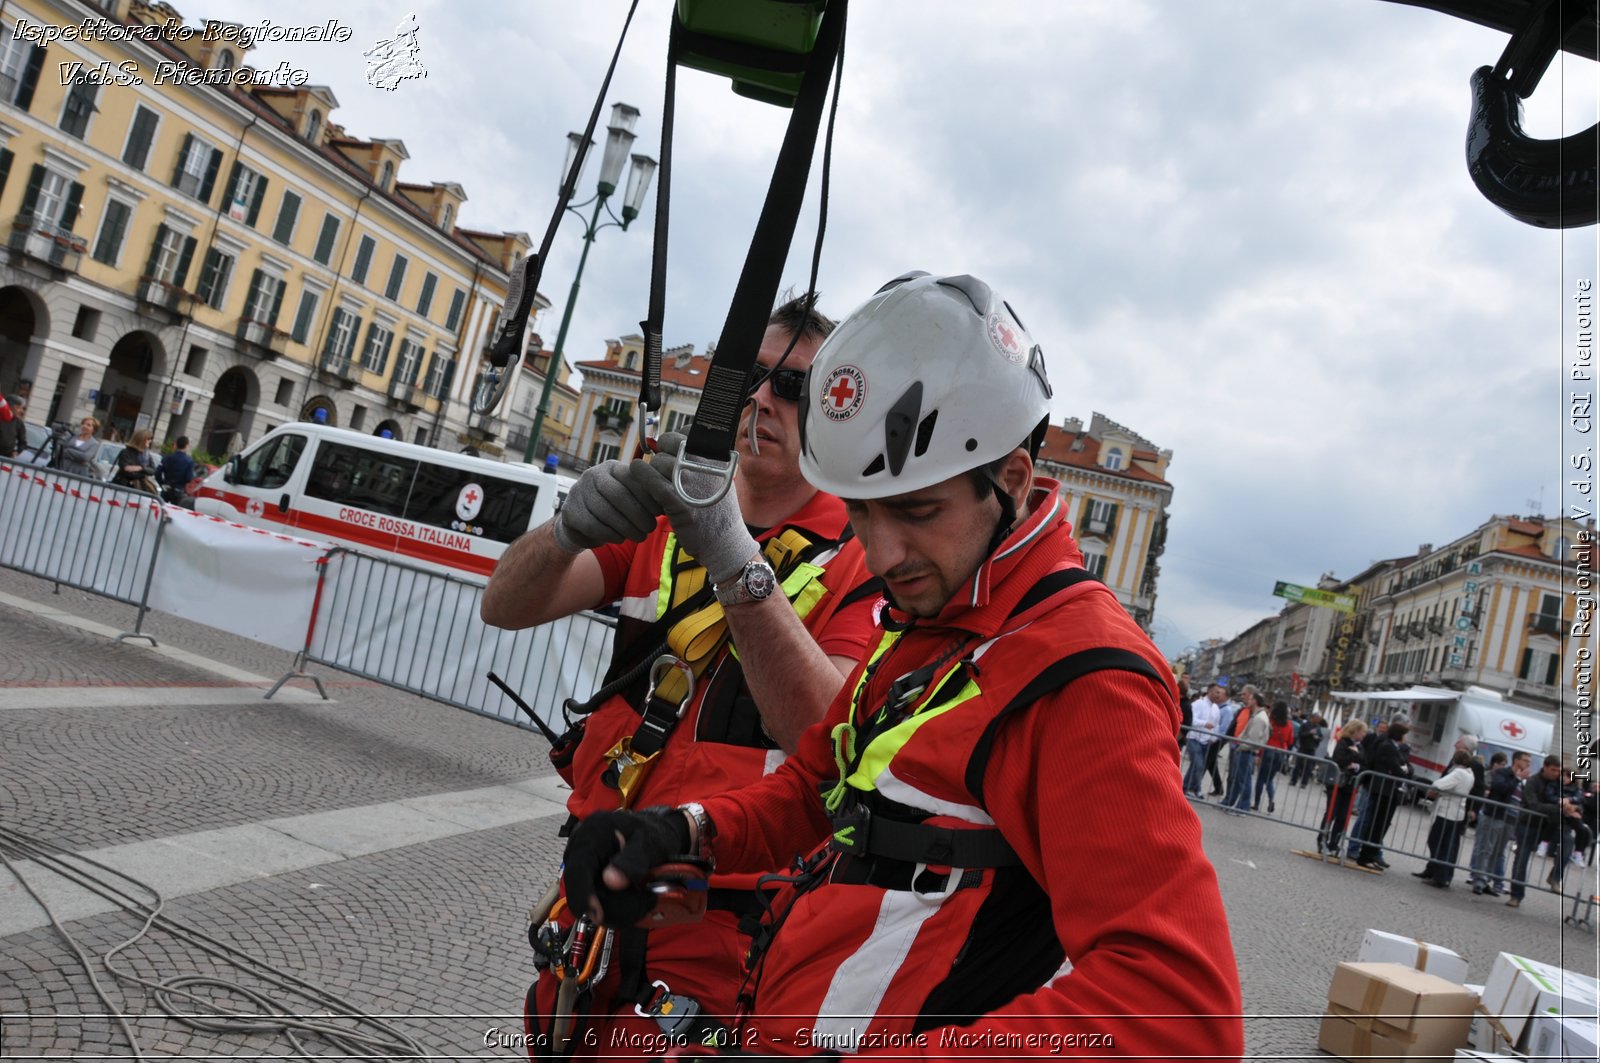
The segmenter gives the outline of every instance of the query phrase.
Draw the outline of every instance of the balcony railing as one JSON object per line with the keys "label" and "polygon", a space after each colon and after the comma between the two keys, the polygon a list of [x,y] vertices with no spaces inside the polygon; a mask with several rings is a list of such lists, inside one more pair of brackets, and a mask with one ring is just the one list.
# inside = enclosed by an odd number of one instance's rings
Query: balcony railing
{"label": "balcony railing", "polygon": [[1440,617],[1431,617],[1426,620],[1426,627],[1428,632],[1434,634],[1443,634],[1446,629],[1446,624],[1444,618]]}
{"label": "balcony railing", "polygon": [[1398,642],[1406,642],[1409,638],[1408,625],[1396,624],[1391,631],[1390,636],[1391,641]]}
{"label": "balcony railing", "polygon": [[1534,612],[1529,614],[1529,627],[1533,632],[1554,635],[1561,635],[1563,628],[1563,619],[1560,615],[1541,612]]}
{"label": "balcony railing", "polygon": [[467,427],[468,434],[477,439],[484,440],[492,440],[503,434],[506,429],[506,424],[503,418],[491,416],[479,416],[471,420]]}
{"label": "balcony railing", "polygon": [[288,333],[280,330],[269,324],[242,317],[239,321],[236,330],[236,337],[242,344],[254,348],[256,352],[269,359],[274,358],[284,353],[289,337]]}
{"label": "balcony railing", "polygon": [[1110,522],[1102,518],[1095,518],[1091,517],[1085,522],[1086,526],[1086,531],[1090,534],[1100,536],[1104,536],[1108,534],[1110,529]]}
{"label": "balcony railing", "polygon": [[625,433],[631,424],[633,418],[631,413],[625,412],[602,406],[595,409],[594,414],[597,432],[615,432],[619,434]]}
{"label": "balcony railing", "polygon": [[420,407],[421,395],[414,382],[399,378],[392,380],[388,388],[388,395],[396,401],[414,409]]}
{"label": "balcony railing", "polygon": [[147,276],[141,278],[137,291],[137,298],[142,302],[171,312],[175,314],[180,313],[186,301],[193,298],[191,294],[166,282]]}
{"label": "balcony railing", "polygon": [[332,378],[341,388],[350,388],[354,386],[356,369],[354,369],[349,356],[331,353],[324,353],[319,360],[318,365],[319,371]]}
{"label": "balcony railing", "polygon": [[78,272],[83,254],[87,249],[87,241],[77,234],[31,214],[20,214],[14,220],[9,246],[29,257],[68,272]]}
{"label": "balcony railing", "polygon": [[1426,629],[1422,619],[1413,620],[1408,623],[1408,633],[1411,638],[1424,638],[1426,634]]}

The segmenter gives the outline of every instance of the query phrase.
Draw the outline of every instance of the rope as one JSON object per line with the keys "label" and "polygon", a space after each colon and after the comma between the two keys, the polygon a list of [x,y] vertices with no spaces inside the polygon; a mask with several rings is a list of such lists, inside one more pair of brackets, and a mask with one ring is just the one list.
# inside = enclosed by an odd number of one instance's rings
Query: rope
{"label": "rope", "polygon": [[[196,1030],[224,1034],[282,1034],[300,1056],[311,1056],[305,1038],[319,1039],[340,1056],[397,1059],[424,1059],[428,1054],[415,1040],[388,1024],[359,1011],[355,1005],[310,982],[256,958],[200,930],[163,914],[166,901],[155,887],[93,859],[5,827],[0,827],[0,862],[45,913],[52,927],[78,958],[99,1000],[115,1019],[131,1049],[133,1059],[146,1060],[126,1013],[115,1004],[96,973],[88,955],[13,861],[26,860],[116,904],[142,922],[138,931],[100,956],[102,967],[118,982],[135,984],[149,991],[163,1012],[176,1022]],[[114,958],[154,930],[158,930],[284,992],[284,998],[222,978],[198,975],[180,975],[157,982],[139,976],[113,963]],[[192,990],[212,989],[249,1001],[260,1010],[230,1010],[218,1000]],[[309,1006],[296,1010],[287,1004],[290,997],[307,1001]],[[142,901],[134,892],[150,897]]]}

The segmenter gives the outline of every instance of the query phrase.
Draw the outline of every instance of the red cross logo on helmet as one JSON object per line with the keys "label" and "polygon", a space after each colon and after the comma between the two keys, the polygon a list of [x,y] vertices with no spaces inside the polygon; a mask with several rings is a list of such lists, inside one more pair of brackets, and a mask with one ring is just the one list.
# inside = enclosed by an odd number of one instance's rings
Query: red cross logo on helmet
{"label": "red cross logo on helmet", "polygon": [[832,371],[824,382],[821,395],[822,410],[828,419],[835,421],[848,420],[858,412],[864,399],[866,388],[866,381],[860,369],[852,365],[841,365]]}

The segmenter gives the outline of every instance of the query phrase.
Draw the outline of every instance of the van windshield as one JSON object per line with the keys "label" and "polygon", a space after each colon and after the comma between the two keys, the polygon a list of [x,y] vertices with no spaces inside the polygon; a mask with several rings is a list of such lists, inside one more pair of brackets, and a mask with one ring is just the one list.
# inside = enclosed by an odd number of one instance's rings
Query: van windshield
{"label": "van windshield", "polygon": [[318,447],[305,492],[311,497],[409,520],[422,524],[508,544],[528,529],[539,490],[536,485],[453,467],[326,441]]}
{"label": "van windshield", "polygon": [[244,457],[241,463],[237,482],[243,486],[271,489],[281,488],[288,483],[306,446],[307,436],[289,433],[266,441]]}

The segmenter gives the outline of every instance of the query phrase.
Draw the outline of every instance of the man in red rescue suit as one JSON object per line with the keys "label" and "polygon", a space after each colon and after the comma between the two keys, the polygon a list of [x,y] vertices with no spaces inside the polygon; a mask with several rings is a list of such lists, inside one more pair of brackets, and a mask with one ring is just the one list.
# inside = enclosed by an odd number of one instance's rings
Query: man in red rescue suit
{"label": "man in red rescue suit", "polygon": [[[734,489],[717,505],[690,508],[679,500],[670,482],[677,435],[667,435],[652,462],[608,462],[587,470],[569,493],[558,517],[514,542],[497,566],[483,598],[482,618],[492,625],[519,629],[615,601],[621,609],[606,685],[573,750],[554,758],[572,788],[569,823],[603,810],[680,802],[754,782],[775,768],[821,716],[867,647],[879,594],[863,570],[859,545],[846,543],[846,518],[839,499],[814,489],[798,472],[797,403],[811,359],[833,324],[800,299],[774,311],[757,359],[766,374],[754,391],[740,428]],[[739,920],[759,915],[753,874],[714,875],[705,922],[646,931],[622,924],[594,954],[608,958],[609,974],[594,973],[557,1005],[563,968],[546,950],[526,1003],[531,1053],[644,1054],[659,1038],[664,1025],[634,1010],[637,1003],[680,1020],[696,1009],[723,1016],[733,1009],[749,938],[738,930]],[[557,902],[555,925],[570,934],[571,915]],[[753,873],[781,868],[797,854],[790,852]]]}
{"label": "man in red rescue suit", "polygon": [[569,899],[618,923],[646,917],[654,902],[639,886],[655,868],[685,852],[713,859],[718,870],[765,869],[803,848],[752,946],[750,982],[720,1044],[764,1054],[952,1057],[1091,1053],[1098,1056],[1237,1059],[1243,1051],[1240,989],[1217,877],[1202,851],[1199,822],[1181,793],[1174,740],[1181,716],[1169,666],[1111,593],[1085,571],[1058,484],[1035,474],[1033,458],[1048,426],[1050,389],[1042,355],[1009,306],[980,279],[911,273],[888,284],[834,331],[813,362],[802,418],[802,471],[815,486],[843,498],[870,571],[884,580],[888,598],[872,650],[819,723],[778,771],[746,787],[674,808],[600,813],[579,824],[567,843],[565,877]]}

